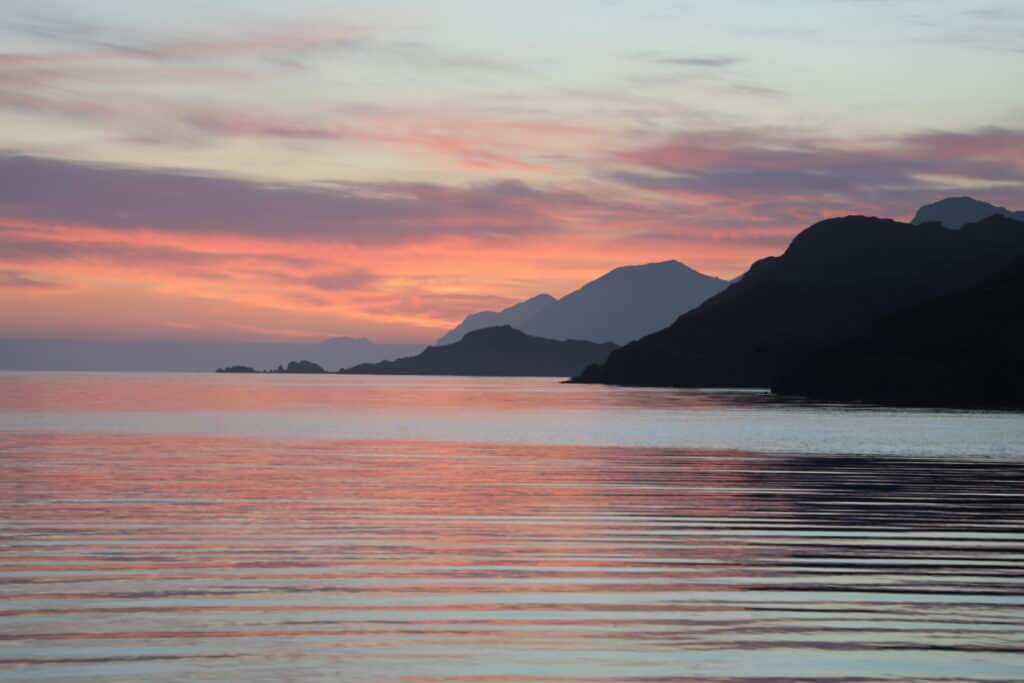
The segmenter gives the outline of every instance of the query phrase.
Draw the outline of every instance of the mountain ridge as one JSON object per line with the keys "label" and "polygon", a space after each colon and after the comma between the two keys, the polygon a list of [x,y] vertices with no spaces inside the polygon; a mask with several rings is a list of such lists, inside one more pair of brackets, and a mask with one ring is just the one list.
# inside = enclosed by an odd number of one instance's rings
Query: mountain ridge
{"label": "mountain ridge", "polygon": [[928,222],[937,222],[951,229],[958,229],[967,224],[975,223],[993,215],[1002,215],[1018,220],[1024,221],[1024,211],[1013,211],[1004,207],[985,202],[969,196],[957,196],[945,198],[919,208],[911,222],[916,225]]}
{"label": "mountain ridge", "polygon": [[523,323],[542,309],[557,302],[554,297],[545,292],[496,312],[492,311],[483,311],[471,314],[464,319],[457,327],[451,330],[439,339],[434,345],[447,345],[461,340],[465,334],[475,330],[504,325],[510,325],[514,327]]}
{"label": "mountain ridge", "polygon": [[508,325],[470,331],[460,340],[453,344],[428,347],[417,356],[371,364],[363,364],[341,370],[338,374],[390,374],[486,376],[541,376],[568,377],[580,371],[590,363],[603,361],[617,346],[613,344],[599,344],[582,340],[550,340],[529,335]]}
{"label": "mountain ridge", "polygon": [[507,324],[535,336],[552,339],[574,339],[622,344],[667,326],[679,316],[728,286],[726,281],[702,274],[675,259],[652,263],[620,266],[585,284],[560,299],[545,300],[532,308],[529,315],[503,316],[505,312],[515,309],[517,315],[523,311],[520,307],[547,295],[539,295],[497,314],[483,312],[469,316],[453,330],[442,337],[438,344],[446,343],[473,328],[469,323],[482,320],[494,324]]}
{"label": "mountain ridge", "polygon": [[934,223],[915,225],[879,218],[850,216],[821,221],[799,233],[782,255],[758,260],[742,279],[677,320],[672,326],[616,350],[603,365],[590,367],[574,381],[649,386],[728,387],[770,387],[803,360],[841,340],[862,334],[878,317],[973,284],[993,270],[1007,265],[1016,255],[1024,255],[1024,224],[998,215],[955,231]]}

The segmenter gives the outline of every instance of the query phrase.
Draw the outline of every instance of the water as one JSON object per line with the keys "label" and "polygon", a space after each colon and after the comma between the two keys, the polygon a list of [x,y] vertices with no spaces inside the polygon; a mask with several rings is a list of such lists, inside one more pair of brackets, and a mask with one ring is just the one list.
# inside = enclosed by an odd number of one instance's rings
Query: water
{"label": "water", "polygon": [[1024,416],[1010,413],[889,410],[778,401],[761,392],[692,392],[569,386],[538,380],[110,374],[0,374],[0,681],[374,681],[495,683],[505,681],[1020,681],[1024,672]]}

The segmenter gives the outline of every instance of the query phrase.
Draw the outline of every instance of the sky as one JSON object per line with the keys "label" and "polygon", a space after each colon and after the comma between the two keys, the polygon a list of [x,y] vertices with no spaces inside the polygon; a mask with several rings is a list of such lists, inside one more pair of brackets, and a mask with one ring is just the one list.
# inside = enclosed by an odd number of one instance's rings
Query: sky
{"label": "sky", "polygon": [[473,311],[501,308],[544,291],[560,297],[616,266],[677,259],[706,274],[734,278],[758,258],[781,253],[794,234],[821,218],[858,213],[908,219],[921,204],[964,193],[1018,210],[1024,202],[1024,3],[994,0],[728,0],[508,0],[249,1],[5,0],[0,7],[0,336],[139,339],[312,340],[345,335],[390,342],[431,342]]}

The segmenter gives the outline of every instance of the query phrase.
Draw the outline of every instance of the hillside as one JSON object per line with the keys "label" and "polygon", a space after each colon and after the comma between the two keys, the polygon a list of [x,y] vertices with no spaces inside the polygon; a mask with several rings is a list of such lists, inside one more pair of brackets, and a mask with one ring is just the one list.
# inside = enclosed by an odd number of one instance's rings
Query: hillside
{"label": "hillside", "polygon": [[817,353],[869,333],[875,323],[885,317],[937,297],[976,286],[993,273],[1009,267],[1017,257],[1024,256],[1024,224],[997,215],[955,231],[930,223],[919,226],[883,219],[853,216],[823,221],[799,233],[782,256],[766,258],[754,264],[746,276],[669,327],[613,352],[606,363],[588,368],[576,381],[631,385],[707,387],[769,387],[790,374]]}
{"label": "hillside", "polygon": [[544,376],[567,377],[579,372],[589,364],[603,361],[616,348],[614,344],[597,344],[580,340],[560,341],[540,338],[528,335],[509,326],[500,326],[470,332],[458,342],[450,345],[429,347],[417,356],[373,364],[362,364],[339,372],[343,374],[400,374],[494,376]]}

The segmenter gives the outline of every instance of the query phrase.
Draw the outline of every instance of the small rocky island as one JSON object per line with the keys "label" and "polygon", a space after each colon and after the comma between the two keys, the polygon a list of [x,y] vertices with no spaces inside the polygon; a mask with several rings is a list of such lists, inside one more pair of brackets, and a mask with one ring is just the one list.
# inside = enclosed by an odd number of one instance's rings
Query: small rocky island
{"label": "small rocky island", "polygon": [[[317,363],[306,360],[292,361],[286,365],[278,365],[277,369],[261,372],[269,374],[326,374],[325,369]],[[260,372],[249,366],[241,365],[234,365],[217,369],[216,373],[237,373],[239,374]]]}
{"label": "small rocky island", "polygon": [[610,353],[618,347],[613,343],[600,344],[581,340],[554,340],[532,336],[506,325],[471,331],[459,341],[449,345],[429,347],[417,356],[371,364],[364,364],[340,371],[341,374],[426,375],[569,377],[591,364],[604,362]]}
{"label": "small rocky island", "polygon": [[216,373],[235,373],[240,374],[253,373],[257,372],[255,369],[249,366],[241,365],[234,365],[217,369]]}
{"label": "small rocky island", "polygon": [[322,366],[314,362],[306,360],[292,361],[285,366],[280,365],[272,373],[297,374],[323,374],[326,372]]}

